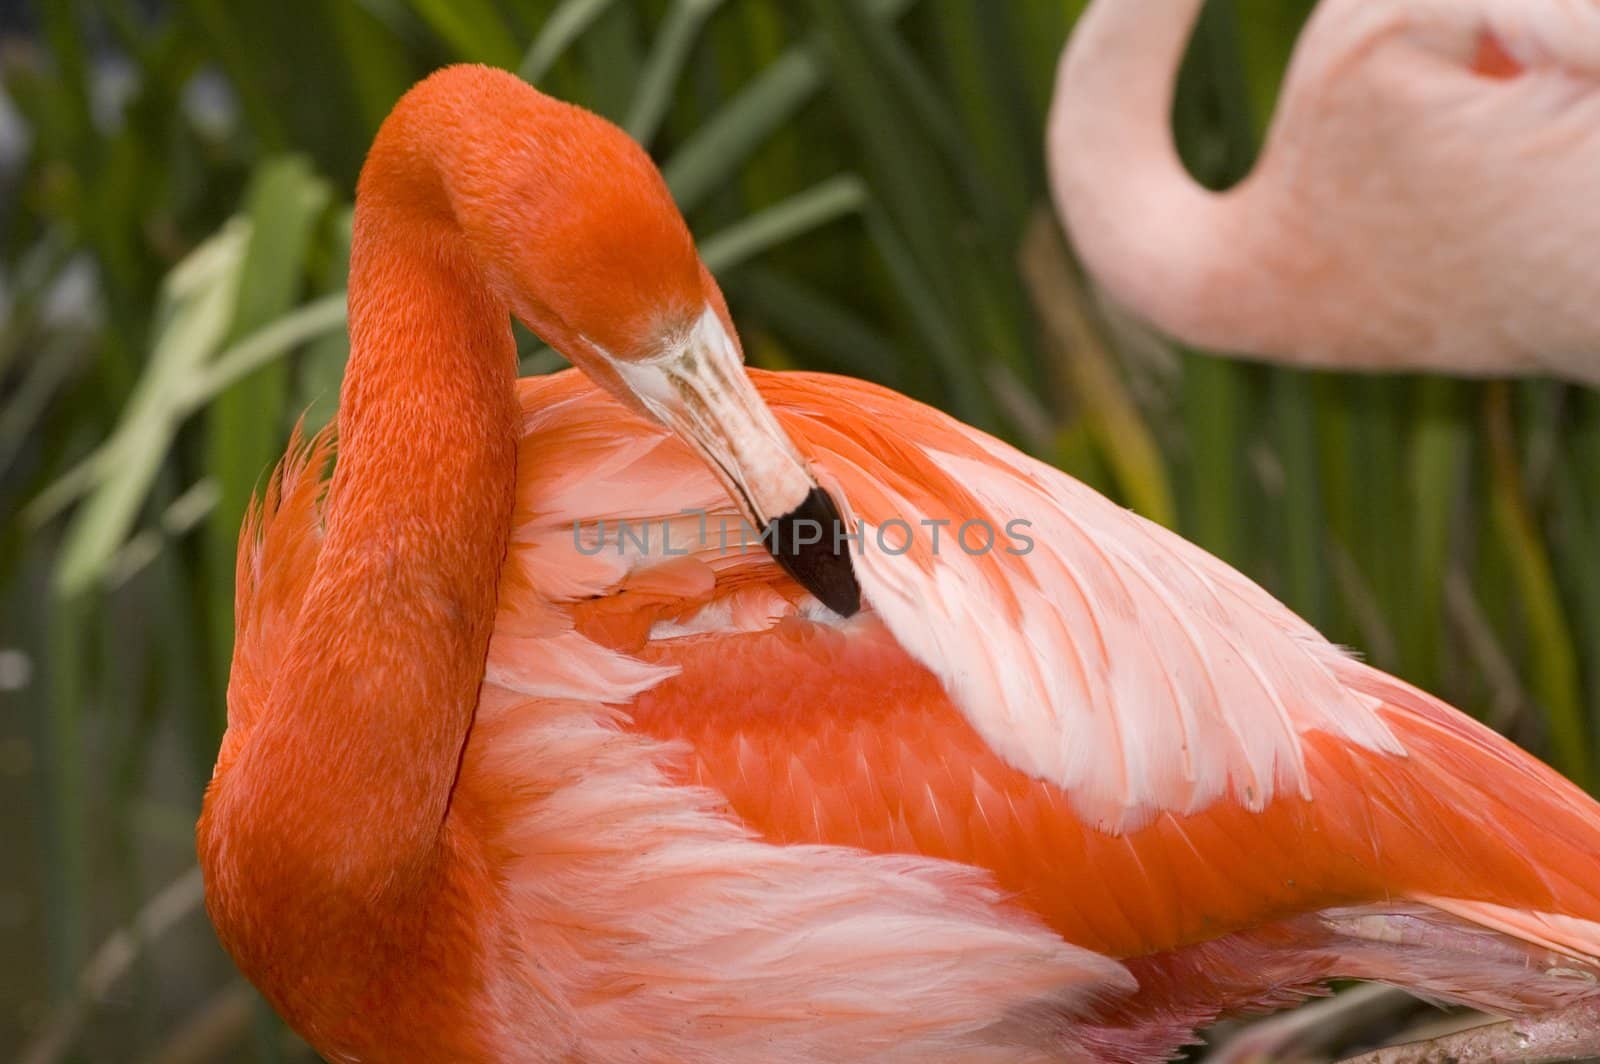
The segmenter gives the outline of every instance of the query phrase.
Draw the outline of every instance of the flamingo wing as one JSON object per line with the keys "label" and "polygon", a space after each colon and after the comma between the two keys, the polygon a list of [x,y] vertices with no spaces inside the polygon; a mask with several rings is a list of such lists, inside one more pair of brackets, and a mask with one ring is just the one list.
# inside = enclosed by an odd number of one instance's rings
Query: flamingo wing
{"label": "flamingo wing", "polygon": [[[869,603],[900,647],[935,676],[967,722],[1008,765],[1062,789],[1084,820],[1108,831],[1136,827],[1162,811],[1194,813],[1227,795],[1258,812],[1281,792],[1310,797],[1302,737],[1319,730],[1375,752],[1403,752],[1372,700],[1338,681],[1347,657],[1255,584],[1171,533],[1112,503],[1069,477],[923,405],[861,381],[786,373],[758,378],[768,398],[859,529],[853,554]],[[714,597],[719,567],[724,589],[754,580],[761,589],[719,604],[718,618],[731,625],[734,609],[768,614],[789,605],[772,586],[782,586],[751,536],[725,546],[728,506],[709,477],[685,476],[683,452],[663,436],[645,431],[565,485],[543,484],[536,496],[555,512],[585,512],[602,533],[609,513],[615,542],[529,580],[560,599],[623,590],[603,611],[653,623],[659,614],[638,608],[643,594],[698,608]],[[708,518],[718,522],[695,559],[684,550]],[[560,439],[567,450],[586,445],[569,428]],[[607,468],[625,475],[615,486],[604,483]],[[614,446],[601,434],[589,443]]]}
{"label": "flamingo wing", "polygon": [[[1480,902],[1590,918],[1600,911],[1593,803],[1549,770],[1443,704],[1349,658],[1239,573],[1064,476],[937,412],[870,384],[826,376],[754,374],[767,400],[863,533],[853,553],[870,610],[846,622],[832,617],[786,578],[755,541],[719,536],[735,511],[688,451],[571,379],[540,384],[524,447],[524,512],[489,672],[524,691],[626,701],[632,729],[686,746],[681,779],[716,791],[735,817],[773,840],[936,857],[983,869],[1072,943],[1123,958],[1156,953],[1299,914],[1393,897],[1425,898],[1459,915]],[[615,656],[615,676],[585,653],[580,676],[549,662],[551,639],[598,644]],[[1551,934],[1532,921],[1522,937],[1600,953],[1600,927]],[[508,619],[508,602],[544,602],[508,587],[540,588],[555,600]],[[520,652],[513,630],[524,625],[539,644]],[[538,676],[510,676],[525,661]]]}
{"label": "flamingo wing", "polygon": [[1142,824],[1158,811],[1197,812],[1225,795],[1258,812],[1282,792],[1310,797],[1302,736],[1319,730],[1373,751],[1402,752],[1373,700],[1345,686],[1335,674],[1348,658],[1256,585],[1184,540],[1120,507],[1061,473],[931,409],[860,382],[785,379],[784,384],[808,410],[842,410],[829,394],[850,403],[849,424],[814,414],[794,430],[817,447],[865,531],[857,557],[867,595],[901,646],[939,677],[952,700],[992,748],[1013,767],[1062,787],[1080,815],[1097,827],[1117,831]]}

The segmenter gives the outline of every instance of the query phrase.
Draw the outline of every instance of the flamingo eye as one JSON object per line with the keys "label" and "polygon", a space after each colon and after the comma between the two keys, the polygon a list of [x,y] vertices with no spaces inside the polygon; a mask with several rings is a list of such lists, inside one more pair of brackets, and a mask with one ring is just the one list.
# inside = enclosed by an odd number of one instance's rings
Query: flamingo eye
{"label": "flamingo eye", "polygon": [[1524,72],[1525,67],[1510,54],[1498,37],[1488,30],[1480,32],[1477,51],[1472,66],[1473,72],[1484,77],[1503,80],[1516,78]]}

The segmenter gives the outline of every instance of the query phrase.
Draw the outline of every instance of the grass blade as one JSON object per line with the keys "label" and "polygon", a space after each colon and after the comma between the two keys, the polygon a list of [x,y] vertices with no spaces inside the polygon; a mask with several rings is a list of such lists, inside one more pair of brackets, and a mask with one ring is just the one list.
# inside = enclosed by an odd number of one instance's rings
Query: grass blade
{"label": "grass blade", "polygon": [[537,85],[559,58],[597,21],[613,6],[616,0],[563,0],[546,19],[539,32],[515,68],[519,76],[530,83]]}
{"label": "grass blade", "polygon": [[830,368],[901,389],[900,355],[890,342],[849,309],[784,274],[755,265],[746,265],[731,273],[724,282],[725,289],[745,307],[752,311],[757,321],[763,321],[794,344],[804,348],[814,364],[819,361]]}
{"label": "grass blade", "polygon": [[1581,786],[1594,786],[1587,729],[1579,694],[1576,653],[1549,557],[1524,499],[1522,474],[1515,454],[1515,435],[1511,420],[1509,385],[1494,381],[1486,391],[1486,411],[1492,470],[1492,514],[1500,545],[1509,558],[1530,633],[1533,689],[1544,711],[1555,766]]}
{"label": "grass blade", "polygon": [[318,298],[283,315],[222,351],[213,362],[184,383],[177,394],[180,412],[187,414],[203,408],[215,400],[223,391],[296,348],[343,330],[347,320],[347,294],[342,290]]}
{"label": "grass blade", "polygon": [[[204,537],[214,662],[218,675],[226,675],[233,638],[233,581],[238,532],[256,483],[275,460],[281,448],[290,384],[287,366],[272,363],[233,383],[212,401],[206,415],[206,472],[221,487],[221,496],[206,525]],[[304,284],[308,251],[317,223],[331,200],[331,188],[314,173],[308,161],[297,156],[269,159],[258,168],[246,199],[251,236],[241,264],[237,305],[227,333],[229,341],[247,336],[293,307]],[[174,420],[183,415],[176,398],[169,400]]]}
{"label": "grass blade", "polygon": [[193,374],[222,341],[231,322],[249,226],[236,220],[199,248],[175,270],[168,283],[161,314],[164,323],[153,346],[150,361],[120,425],[82,482],[94,488],[68,528],[57,569],[57,590],[64,598],[76,597],[95,583],[134,523],[140,507],[163,462],[176,425],[170,401],[184,379]]}
{"label": "grass blade", "polygon": [[460,59],[510,70],[516,69],[523,58],[511,44],[512,34],[491,0],[410,0],[411,7],[437,34],[453,48]]}
{"label": "grass blade", "polygon": [[[823,87],[827,66],[818,40],[812,39],[794,47],[767,68],[695,132],[662,168],[667,182],[681,208],[687,213],[699,206],[716,188],[728,181],[748,157]],[[869,0],[866,6],[869,17],[887,22],[901,17],[917,0]]]}
{"label": "grass blade", "polygon": [[861,211],[867,201],[867,192],[859,179],[852,175],[839,175],[785,200],[764,209],[729,228],[705,239],[700,245],[702,258],[714,273],[727,271],[777,245],[846,216]]}
{"label": "grass blade", "polygon": [[1089,324],[1085,311],[1086,297],[1072,270],[1053,215],[1042,209],[1030,226],[1022,251],[1021,271],[1054,344],[1054,355],[1061,374],[1069,380],[1089,433],[1105,465],[1113,472],[1121,498],[1143,515],[1170,528],[1176,524],[1177,514],[1161,453],[1142,416],[1126,392],[1110,355]]}
{"label": "grass blade", "polygon": [[639,143],[647,145],[652,142],[672,100],[686,61],[705,22],[725,0],[675,0],[657,34],[655,42],[641,74],[623,126]]}
{"label": "grass blade", "polygon": [[1280,370],[1271,374],[1270,383],[1275,435],[1283,471],[1281,548],[1278,559],[1282,575],[1280,592],[1284,601],[1319,629],[1328,623],[1328,594],[1326,573],[1321,561],[1327,553],[1324,538],[1325,523],[1317,458],[1316,426],[1310,381],[1304,371]]}

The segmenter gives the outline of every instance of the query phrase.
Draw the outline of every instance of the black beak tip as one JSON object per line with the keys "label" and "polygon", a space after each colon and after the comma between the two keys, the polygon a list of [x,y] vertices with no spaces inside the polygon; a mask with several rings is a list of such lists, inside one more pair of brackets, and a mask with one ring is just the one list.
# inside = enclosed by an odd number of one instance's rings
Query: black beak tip
{"label": "black beak tip", "polygon": [[848,530],[832,498],[820,488],[813,488],[799,506],[792,511],[769,521],[763,534],[768,551],[786,572],[827,607],[847,619],[860,611],[861,596],[848,549],[849,539]]}

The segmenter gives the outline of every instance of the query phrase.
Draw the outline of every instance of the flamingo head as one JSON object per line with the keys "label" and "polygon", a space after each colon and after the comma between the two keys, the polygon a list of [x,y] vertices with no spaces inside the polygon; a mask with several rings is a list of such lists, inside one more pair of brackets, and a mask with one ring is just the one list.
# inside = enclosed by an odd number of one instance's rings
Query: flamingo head
{"label": "flamingo head", "polygon": [[[478,250],[489,281],[517,316],[572,363],[631,409],[670,429],[703,457],[751,523],[767,532],[767,548],[793,577],[833,610],[847,617],[859,609],[859,596],[837,507],[744,371],[742,349],[719,287],[703,263],[665,181],[646,153],[621,129],[592,113],[543,95],[515,79],[484,71],[496,86],[493,101],[452,99],[466,134],[446,180],[450,212]],[[478,112],[492,105],[498,117],[487,131]]]}

